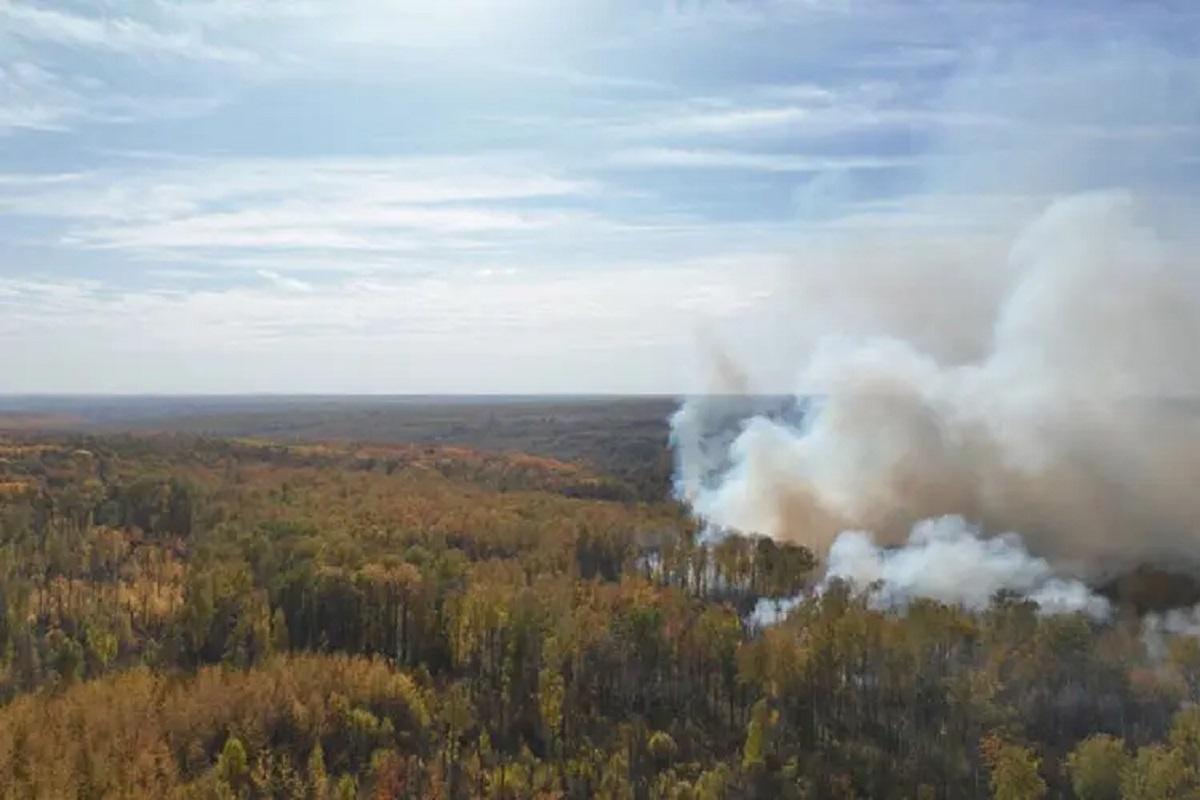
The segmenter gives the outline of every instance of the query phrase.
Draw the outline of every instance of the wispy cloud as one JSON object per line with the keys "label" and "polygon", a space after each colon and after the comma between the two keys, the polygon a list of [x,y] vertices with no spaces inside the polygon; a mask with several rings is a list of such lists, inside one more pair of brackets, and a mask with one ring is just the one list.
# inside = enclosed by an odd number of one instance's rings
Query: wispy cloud
{"label": "wispy cloud", "polygon": [[379,205],[426,204],[580,196],[598,189],[597,183],[558,175],[519,153],[476,156],[316,158],[176,157],[156,153],[153,158],[132,158],[113,168],[56,176],[10,173],[7,180],[52,181],[56,186],[52,193],[0,196],[0,206],[14,213],[122,219],[168,217],[210,206],[303,198],[304,203],[331,205],[344,202],[367,200]]}
{"label": "wispy cloud", "polygon": [[109,123],[130,123],[152,119],[168,119],[201,115],[219,106],[222,101],[216,97],[189,97],[176,94],[164,96],[131,96],[116,92],[99,80],[91,77],[66,77],[32,62],[15,61],[7,66],[0,64],[0,135],[20,131],[67,131],[86,121]]}
{"label": "wispy cloud", "polygon": [[[886,280],[891,260],[936,239],[948,249],[938,263],[973,263],[984,248],[1001,264],[1003,236],[1054,194],[1117,184],[1148,189],[1188,228],[1198,179],[1198,13],[1171,3],[1116,4],[1103,16],[1078,4],[864,0],[646,3],[639,0],[579,0],[564,14],[559,0],[137,0],[0,0],[0,335],[0,371],[12,385],[45,389],[78,375],[78,389],[533,389],[536,376],[553,375],[563,388],[646,388],[690,353],[692,319],[727,319],[757,356],[771,337],[753,335],[770,287],[765,260],[797,275],[849,243],[873,242],[871,280]],[[93,374],[98,362],[125,370]],[[304,359],[324,352],[319,370]]]}
{"label": "wispy cloud", "polygon": [[481,245],[480,236],[539,231],[592,221],[593,217],[584,213],[564,211],[513,211],[467,206],[440,207],[382,206],[369,201],[331,206],[307,203],[280,203],[228,213],[203,213],[170,220],[91,225],[79,228],[62,240],[67,244],[84,247],[157,253],[168,249],[205,250],[259,248],[398,251],[440,247],[475,249]]}
{"label": "wispy cloud", "polygon": [[[259,284],[182,292],[159,289],[113,293],[96,282],[0,279],[0,332],[10,344],[0,354],[10,390],[47,386],[20,354],[34,340],[54,348],[53,362],[61,367],[54,389],[102,391],[125,385],[139,373],[143,391],[196,391],[213,379],[249,381],[246,390],[411,391],[432,387],[450,391],[469,390],[480,375],[532,362],[549,367],[517,377],[516,391],[570,391],[588,383],[588,373],[611,359],[653,360],[688,343],[690,324],[700,314],[724,319],[750,313],[763,302],[766,273],[716,263],[630,271],[617,282],[608,274],[564,270],[549,274],[507,270],[488,275],[433,276],[400,281],[354,278],[316,289],[284,274],[259,272]],[[682,377],[658,369],[617,377],[618,389],[663,392]],[[145,369],[182,355],[189,363],[208,364],[205,376],[178,369]],[[104,352],[110,363],[102,375],[88,368]],[[365,347],[373,354],[369,367],[354,355]],[[639,343],[639,353],[632,356],[622,351],[629,341]],[[413,358],[435,347],[439,360]]]}
{"label": "wispy cloud", "polygon": [[79,88],[69,85],[53,73],[33,63],[17,61],[8,65],[0,64],[0,133],[17,129],[59,131],[66,129],[71,122],[90,113],[93,105]]}
{"label": "wispy cloud", "polygon": [[665,132],[730,134],[795,125],[814,116],[814,110],[798,107],[777,107],[773,108],[740,108],[695,112],[663,120],[656,125],[657,129]]}
{"label": "wispy cloud", "polygon": [[613,154],[612,163],[618,166],[758,171],[769,172],[792,172],[803,173],[848,170],[875,170],[919,166],[922,162],[921,158],[901,156],[855,155],[850,156],[794,153],[774,153],[743,151],[658,147],[620,150]]}
{"label": "wispy cloud", "polygon": [[247,50],[210,43],[194,30],[161,30],[142,20],[126,16],[84,16],[14,0],[5,0],[0,6],[0,34],[24,40],[46,42],[68,47],[97,49],[131,55],[159,55],[206,61],[242,64],[258,62],[258,56]]}
{"label": "wispy cloud", "polygon": [[[725,99],[704,98],[688,100],[681,106],[660,108],[640,118],[618,122],[615,129],[627,135],[655,138],[703,138],[727,140],[750,137],[829,137],[848,132],[878,131],[929,130],[960,127],[1002,128],[1014,124],[1015,120],[996,114],[929,108],[901,98],[878,98],[857,92],[844,94],[805,88],[803,92],[816,99],[806,104],[768,105]],[[766,96],[780,94],[782,87],[766,86],[757,91]]]}
{"label": "wispy cloud", "polygon": [[259,270],[257,274],[262,278],[272,284],[286,291],[297,292],[311,292],[315,289],[312,284],[293,277],[283,275],[277,272],[270,270]]}
{"label": "wispy cloud", "polygon": [[509,158],[204,159],[128,164],[120,169],[69,175],[7,175],[0,179],[0,208],[9,214],[61,220],[67,227],[55,236],[65,246],[151,253],[175,250],[261,249],[412,250],[418,247],[475,248],[492,236],[538,232],[600,223],[595,213],[561,204],[598,190],[594,182],[570,179],[525,164],[520,156]]}

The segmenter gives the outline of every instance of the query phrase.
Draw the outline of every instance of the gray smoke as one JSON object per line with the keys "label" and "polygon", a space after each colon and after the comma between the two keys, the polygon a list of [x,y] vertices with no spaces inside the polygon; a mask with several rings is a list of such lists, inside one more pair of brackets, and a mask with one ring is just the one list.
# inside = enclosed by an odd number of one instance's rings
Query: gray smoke
{"label": "gray smoke", "polygon": [[[931,354],[903,335],[855,335],[837,331],[817,338],[803,368],[795,398],[783,412],[738,414],[737,400],[704,398],[686,402],[672,421],[678,462],[677,492],[708,525],[802,543],[828,559],[829,574],[884,581],[884,596],[931,596],[975,607],[995,589],[1012,589],[1054,609],[1101,611],[1083,584],[1054,580],[1053,571],[1087,578],[1142,562],[1194,562],[1200,545],[1200,289],[1194,256],[1144,223],[1130,194],[1112,192],[1077,195],[1053,202],[1012,244],[982,354],[954,362]],[[989,540],[989,533],[1020,531]]]}

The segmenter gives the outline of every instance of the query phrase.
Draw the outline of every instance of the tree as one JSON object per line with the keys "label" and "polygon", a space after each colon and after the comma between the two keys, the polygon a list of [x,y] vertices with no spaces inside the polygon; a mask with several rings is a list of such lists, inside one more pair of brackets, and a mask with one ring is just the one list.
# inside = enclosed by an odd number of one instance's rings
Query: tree
{"label": "tree", "polygon": [[116,636],[97,625],[90,624],[85,626],[87,646],[85,656],[89,674],[98,675],[104,672],[117,655],[118,645]]}
{"label": "tree", "polygon": [[228,788],[237,796],[243,796],[247,791],[247,780],[249,772],[247,754],[243,744],[237,737],[230,735],[227,739],[218,758],[216,766],[216,772],[221,783]]}
{"label": "tree", "polygon": [[1188,765],[1193,771],[1200,770],[1200,708],[1193,706],[1179,711],[1174,717],[1169,737],[1169,741],[1174,750],[1178,751]]}
{"label": "tree", "polygon": [[1040,762],[1028,748],[1005,742],[993,736],[985,738],[980,747],[990,768],[990,784],[993,800],[1037,800],[1046,796],[1047,787],[1038,771]]}
{"label": "tree", "polygon": [[647,743],[647,750],[659,769],[669,766],[676,754],[678,747],[673,737],[664,731],[655,731],[649,737]]}
{"label": "tree", "polygon": [[348,774],[341,775],[334,788],[333,795],[334,800],[355,800],[358,796],[358,788],[357,783],[352,775]]}
{"label": "tree", "polygon": [[60,629],[56,628],[47,635],[46,640],[48,655],[48,665],[54,669],[63,683],[70,684],[79,678],[84,664],[85,656],[83,648],[78,641]]}
{"label": "tree", "polygon": [[742,765],[747,768],[762,767],[765,762],[766,750],[769,730],[773,723],[775,716],[765,699],[757,701],[751,712],[751,717],[746,730],[746,736],[743,752]]}
{"label": "tree", "polygon": [[328,790],[328,780],[322,746],[318,741],[312,749],[307,760],[306,771],[306,783],[309,800],[324,800]]}
{"label": "tree", "polygon": [[1121,793],[1121,777],[1130,759],[1123,741],[1113,736],[1100,734],[1084,739],[1068,756],[1066,764],[1074,793],[1081,800],[1119,800]]}
{"label": "tree", "polygon": [[1194,800],[1195,796],[1195,774],[1188,766],[1182,754],[1177,750],[1165,748],[1159,744],[1140,748],[1135,759],[1126,766],[1121,781],[1122,800]]}
{"label": "tree", "polygon": [[1171,638],[1168,648],[1169,662],[1178,669],[1188,688],[1190,696],[1193,702],[1200,700],[1200,641],[1197,637],[1188,635]]}
{"label": "tree", "polygon": [[538,683],[538,708],[544,731],[548,740],[556,746],[563,720],[563,708],[565,689],[565,683],[560,672],[552,666],[547,665],[539,672]]}
{"label": "tree", "polygon": [[290,647],[290,641],[286,618],[282,607],[276,608],[272,616],[270,625],[271,647],[275,652],[286,652]]}

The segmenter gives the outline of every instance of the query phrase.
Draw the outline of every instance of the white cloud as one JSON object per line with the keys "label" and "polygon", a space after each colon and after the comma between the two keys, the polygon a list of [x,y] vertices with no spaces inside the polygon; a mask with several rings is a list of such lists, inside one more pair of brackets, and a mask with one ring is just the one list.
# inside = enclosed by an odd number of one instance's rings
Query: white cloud
{"label": "white cloud", "polygon": [[925,88],[882,79],[848,80],[843,77],[840,81],[783,83],[765,82],[748,84],[719,94],[702,94],[642,105],[634,112],[610,123],[611,132],[623,138],[664,141],[737,141],[758,140],[833,139],[848,133],[890,133],[965,128],[1004,129],[1018,122],[1014,118],[980,108],[966,110],[934,104],[924,94]]}
{"label": "white cloud", "polygon": [[[592,380],[611,372],[615,383],[682,361],[695,317],[727,320],[732,331],[763,307],[762,289],[734,281],[760,253],[793,253],[796,273],[850,241],[871,243],[881,265],[934,239],[969,254],[1049,194],[1092,183],[1177,181],[1175,197],[1189,193],[1186,159],[1196,150],[1194,54],[1173,54],[1148,33],[1136,48],[1088,46],[1140,34],[1148,5],[1105,21],[1081,12],[1016,4],[882,1],[646,4],[635,0],[582,0],[565,13],[554,0],[344,0],[137,0],[0,0],[0,277],[0,329],[25,337],[7,362],[27,385],[49,385],[102,359],[104,348],[160,355],[164,385],[189,386],[185,351],[204,355],[191,386],[234,389],[300,379],[253,361],[263,347],[288,364],[287,341],[332,351],[330,387],[444,387],[437,359],[463,358],[463,387],[513,389],[511,373]],[[389,362],[415,361],[415,384],[346,372],[354,361]],[[752,324],[729,337],[755,356],[773,346]],[[1028,19],[1046,20],[1042,50],[1027,44]],[[246,373],[225,372],[221,340],[242,358]],[[702,254],[725,259],[690,273],[679,265]],[[481,358],[506,348],[525,365]],[[854,268],[885,280],[889,271],[856,261]],[[775,286],[781,294],[812,283],[799,279]],[[579,352],[608,355],[577,367]],[[196,115],[195,127],[161,119]],[[48,321],[70,319],[61,337]]]}
{"label": "white cloud", "polygon": [[57,76],[33,63],[18,61],[8,65],[0,64],[0,133],[17,129],[48,130],[63,130],[69,122],[87,113],[88,103],[78,91],[64,84]]}
{"label": "white cloud", "polygon": [[242,64],[258,62],[257,56],[247,50],[212,44],[192,30],[161,30],[133,17],[84,16],[12,0],[0,3],[0,34],[27,40],[45,42],[72,47],[94,48],[132,55],[161,55],[208,61]]}
{"label": "white cloud", "polygon": [[[367,201],[382,205],[423,204],[549,198],[584,195],[599,189],[595,183],[564,177],[519,154],[447,157],[271,158],[163,158],[134,160],[117,168],[54,177],[57,185],[44,193],[0,195],[0,208],[13,213],[120,220],[169,218],[215,206],[301,198],[311,204]],[[10,180],[45,180],[47,176],[10,174]]]}
{"label": "white cloud", "polygon": [[772,153],[728,150],[659,147],[655,148],[633,148],[616,152],[611,159],[617,166],[694,168],[701,169],[732,169],[771,172],[818,172],[832,170],[873,170],[912,166],[921,163],[920,159],[912,157],[864,155],[851,156],[792,153]]}
{"label": "white cloud", "polygon": [[199,98],[173,94],[166,96],[131,96],[116,92],[96,78],[64,75],[28,61],[15,61],[6,66],[0,63],[0,134],[22,131],[68,131],[85,120],[109,123],[128,123],[155,118],[162,119],[200,115],[218,106],[222,100],[215,97]]}
{"label": "white cloud", "polygon": [[311,292],[315,289],[310,283],[269,270],[259,270],[258,275],[270,283],[282,289],[295,292]]}
{"label": "white cloud", "polygon": [[175,249],[272,248],[359,250],[409,250],[436,243],[412,238],[409,232],[440,238],[442,244],[471,248],[474,236],[531,232],[604,222],[591,215],[560,211],[519,212],[464,206],[444,207],[381,206],[369,202],[323,207],[319,205],[286,203],[228,213],[200,214],[172,220],[84,226],[63,239],[66,244],[92,248],[152,251]]}
{"label": "white cloud", "polygon": [[[257,284],[220,289],[116,291],[93,282],[0,279],[0,332],[10,344],[0,354],[10,390],[191,391],[232,384],[248,390],[400,391],[469,389],[506,371],[513,390],[605,390],[668,391],[688,376],[662,365],[686,363],[691,344],[691,324],[700,314],[724,318],[754,314],[768,275],[762,270],[731,271],[718,261],[627,270],[616,280],[611,272],[544,272],[501,270],[485,275],[463,274],[392,280],[354,278],[319,287],[284,275],[261,270]],[[26,357],[35,341],[52,352],[53,373]],[[178,362],[175,369],[146,369],[169,358]],[[188,372],[188,363],[209,364],[203,376]],[[543,364],[543,369],[514,371],[514,365]],[[615,375],[601,367],[622,367]],[[360,357],[370,351],[370,366]]]}
{"label": "white cloud", "polygon": [[810,109],[798,107],[778,107],[774,108],[740,108],[693,113],[665,120],[658,124],[658,129],[670,132],[730,134],[762,129],[796,125],[811,117],[814,112]]}
{"label": "white cloud", "polygon": [[268,248],[351,250],[411,250],[425,244],[471,248],[479,245],[481,237],[603,226],[606,222],[594,213],[561,205],[563,201],[597,192],[597,184],[556,175],[518,155],[448,158],[260,159],[197,159],[129,164],[126,168],[60,176],[10,175],[0,182],[0,209],[10,214],[61,220],[67,227],[55,238],[70,247],[152,252],[177,249]]}

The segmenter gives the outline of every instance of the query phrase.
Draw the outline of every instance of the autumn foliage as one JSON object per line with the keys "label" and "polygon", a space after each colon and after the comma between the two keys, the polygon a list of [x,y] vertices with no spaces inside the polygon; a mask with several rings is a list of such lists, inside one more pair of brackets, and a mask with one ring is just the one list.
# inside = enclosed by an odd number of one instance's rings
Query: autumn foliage
{"label": "autumn foliage", "polygon": [[1002,596],[983,614],[921,601],[902,614],[877,610],[839,584],[797,603],[780,623],[763,628],[750,613],[760,601],[792,597],[809,585],[815,564],[807,550],[750,536],[705,541],[675,503],[638,501],[611,478],[579,463],[453,447],[305,444],[172,436],[28,437],[0,443],[0,794],[18,797],[999,798],[1194,798],[1200,784],[1199,660],[1190,640],[1174,639],[1160,660],[1148,659],[1135,619],[1101,627],[1080,617],[1042,617],[1033,604]]}

